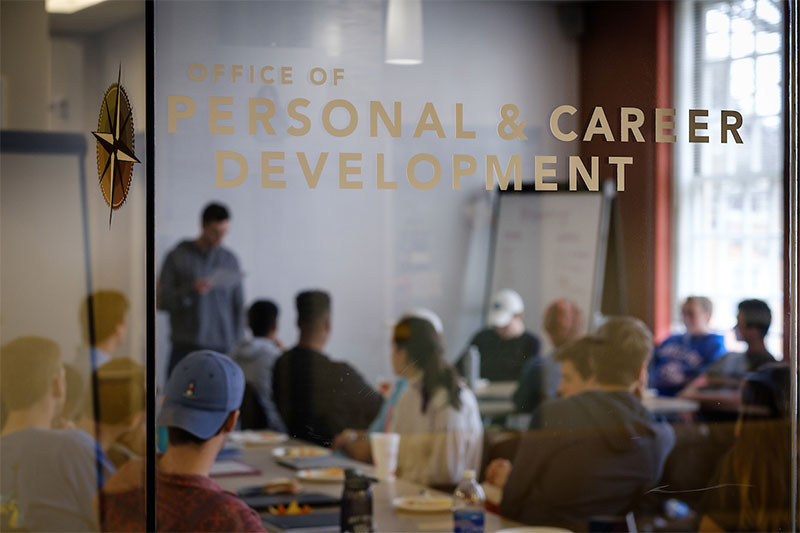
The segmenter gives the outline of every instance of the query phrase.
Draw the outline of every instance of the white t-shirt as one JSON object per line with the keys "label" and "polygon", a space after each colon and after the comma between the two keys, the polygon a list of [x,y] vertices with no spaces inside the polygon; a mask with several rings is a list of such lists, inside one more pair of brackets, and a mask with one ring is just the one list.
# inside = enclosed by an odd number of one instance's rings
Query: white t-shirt
{"label": "white t-shirt", "polygon": [[483,429],[476,398],[472,391],[462,386],[460,390],[461,409],[456,410],[449,404],[447,391],[442,387],[437,389],[428,403],[427,409],[423,414],[420,379],[410,381],[398,400],[389,430],[401,435],[398,458],[397,476],[413,482],[428,485],[458,484],[465,469],[479,469],[482,455]]}

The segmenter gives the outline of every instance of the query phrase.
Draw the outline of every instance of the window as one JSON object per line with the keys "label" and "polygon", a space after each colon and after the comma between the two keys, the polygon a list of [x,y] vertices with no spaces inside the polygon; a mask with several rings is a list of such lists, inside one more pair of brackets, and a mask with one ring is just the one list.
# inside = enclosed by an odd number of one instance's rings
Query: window
{"label": "window", "polygon": [[[708,109],[709,144],[676,145],[676,265],[675,302],[691,294],[707,295],[715,304],[713,327],[729,331],[730,349],[737,349],[731,328],[736,324],[736,303],[745,298],[765,299],[772,311],[773,321],[766,341],[768,349],[778,358],[782,358],[783,262],[783,131],[782,61],[783,41],[782,3],[778,0],[737,0],[725,2],[693,2],[682,5],[677,12],[676,89],[679,108]],[[720,138],[720,111],[724,109],[740,111],[743,119],[741,134],[744,145],[736,145],[731,137],[725,145]]]}

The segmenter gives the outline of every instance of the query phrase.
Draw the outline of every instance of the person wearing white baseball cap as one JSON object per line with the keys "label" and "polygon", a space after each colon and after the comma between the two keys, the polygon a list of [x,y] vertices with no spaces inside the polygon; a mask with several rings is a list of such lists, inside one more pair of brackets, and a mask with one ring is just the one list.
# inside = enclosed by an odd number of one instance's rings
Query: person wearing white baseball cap
{"label": "person wearing white baseball cap", "polygon": [[523,367],[529,359],[539,356],[540,342],[534,334],[526,330],[524,322],[524,304],[520,295],[512,289],[502,289],[495,293],[491,301],[487,315],[487,327],[475,334],[457,364],[459,371],[465,376],[470,346],[475,346],[480,354],[480,377],[492,381],[517,381],[521,375]]}

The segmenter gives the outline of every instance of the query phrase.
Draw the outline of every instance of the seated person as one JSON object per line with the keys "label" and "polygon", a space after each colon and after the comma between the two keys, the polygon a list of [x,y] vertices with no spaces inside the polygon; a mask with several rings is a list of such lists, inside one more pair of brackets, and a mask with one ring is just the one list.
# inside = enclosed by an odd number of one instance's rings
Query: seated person
{"label": "seated person", "polygon": [[536,409],[542,401],[556,397],[559,387],[560,365],[556,360],[555,355],[559,349],[577,338],[583,328],[582,313],[576,304],[568,300],[560,299],[551,303],[544,312],[543,326],[553,346],[553,353],[540,358],[536,357],[531,358],[526,362],[516,390],[512,398],[518,411],[527,413]]}
{"label": "seated person", "polygon": [[248,311],[248,324],[252,334],[252,338],[240,341],[230,355],[243,370],[247,384],[255,390],[258,396],[259,403],[267,420],[267,427],[280,432],[286,432],[286,428],[280,416],[273,400],[272,387],[272,372],[275,362],[282,355],[283,347],[277,337],[278,324],[277,320],[279,311],[277,305],[267,300],[258,300],[251,305]]}
{"label": "seated person", "polygon": [[0,440],[0,496],[1,500],[0,531],[97,531],[97,524],[93,501],[101,484],[113,471],[113,466],[90,434],[78,429],[52,430],[52,422],[61,411],[65,396],[65,380],[60,349],[56,343],[43,337],[19,337],[0,349],[0,393],[8,411]]}
{"label": "seated person", "polygon": [[398,400],[390,426],[390,431],[401,435],[398,454],[397,477],[428,486],[449,487],[459,482],[465,469],[478,469],[482,455],[483,429],[475,396],[459,379],[454,369],[445,361],[441,338],[429,321],[414,317],[401,319],[394,328],[392,346],[392,363],[395,373],[406,378],[408,385]]}
{"label": "seated person", "polygon": [[[94,405],[94,396],[87,391],[82,405],[83,411],[76,425],[96,438],[101,448],[115,467],[119,467],[129,460],[142,454],[146,448],[146,428],[145,424],[146,412],[145,372],[141,365],[129,358],[114,358],[105,363],[96,370],[97,409]],[[138,438],[141,442],[131,442],[131,438]]]}
{"label": "seated person", "polygon": [[562,398],[570,397],[585,391],[598,389],[594,371],[594,361],[601,357],[606,341],[596,336],[587,335],[573,342],[569,343],[559,350],[556,356],[556,361],[559,365],[560,373],[560,379],[558,387],[558,396]]}
{"label": "seated person", "polygon": [[739,303],[738,308],[736,332],[738,338],[747,343],[747,351],[743,353],[728,353],[715,362],[702,374],[680,392],[680,396],[701,401],[709,408],[718,408],[736,411],[740,400],[739,387],[741,381],[747,373],[755,371],[765,364],[777,362],[767,350],[764,341],[771,323],[771,313],[767,304],[761,300],[749,299]]}
{"label": "seated person", "polygon": [[672,335],[662,342],[654,352],[650,374],[650,386],[658,390],[659,395],[674,396],[690,382],[704,371],[725,353],[724,336],[709,332],[709,324],[713,309],[711,301],[707,297],[691,296],[684,301],[681,310],[686,333]]}
{"label": "seated person", "polygon": [[273,371],[273,398],[290,436],[324,446],[330,446],[334,438],[346,428],[365,429],[377,415],[382,402],[381,396],[368,385],[357,371],[347,363],[332,361],[323,351],[331,331],[331,297],[323,291],[306,291],[297,295],[296,301],[300,338],[297,346],[286,352],[276,361]]}
{"label": "seated person", "polygon": [[745,376],[741,391],[741,411],[735,430],[736,438],[734,445],[723,457],[703,501],[704,514],[700,524],[700,531],[790,531],[792,502],[791,493],[791,448],[790,369],[788,365],[766,364],[759,371]]}
{"label": "seated person", "polygon": [[652,351],[652,335],[641,321],[629,317],[611,318],[598,331],[597,336],[601,341],[593,361],[595,387],[575,395],[545,403],[534,413],[530,431],[524,435],[504,486],[500,510],[504,516],[529,524],[567,527],[574,530],[585,530],[592,518],[600,515],[621,516],[630,511],[638,497],[654,486],[660,478],[665,461],[674,443],[674,434],[669,425],[659,422],[642,406],[638,394],[647,384],[647,363]]}
{"label": "seated person", "polygon": [[[597,390],[597,385],[594,375],[594,360],[599,357],[605,344],[603,340],[595,336],[587,335],[565,345],[556,353],[555,362],[559,369],[560,377],[557,393],[560,398],[567,398],[588,390]],[[488,466],[486,472],[487,483],[492,486],[492,504],[499,503],[496,489],[504,486],[512,466],[509,460],[502,458],[495,458]],[[488,491],[486,499],[490,499]]]}
{"label": "seated person", "polygon": [[[90,349],[90,353],[80,360],[77,368],[81,373],[82,378],[88,383],[92,371],[112,359],[117,349],[124,340],[127,332],[127,317],[129,305],[127,298],[123,293],[115,290],[98,290],[82,301],[79,312],[80,324],[83,340]],[[92,323],[89,322],[91,304]]]}
{"label": "seated person", "polygon": [[[245,380],[241,370],[228,356],[206,350],[191,353],[177,363],[166,384],[164,401],[157,423],[167,428],[170,445],[158,462],[157,483],[157,525],[159,531],[198,531],[265,532],[259,515],[235,495],[225,491],[209,477],[211,467],[224,444],[226,437],[235,427],[244,393]],[[145,531],[145,464],[143,460],[134,460],[122,467],[107,483],[102,492],[102,531]]]}
{"label": "seated person", "polygon": [[480,366],[479,377],[492,381],[517,381],[522,373],[524,365],[528,359],[539,357],[539,339],[524,328],[524,305],[519,293],[509,289],[502,289],[494,295],[487,318],[488,328],[479,331],[470,341],[467,349],[456,364],[462,376],[467,377],[467,366],[469,359],[469,347],[476,346],[480,356]]}
{"label": "seated person", "polygon": [[[397,401],[407,385],[406,379],[398,375],[396,380],[386,396],[378,414],[366,431],[360,431],[349,429],[344,431],[337,436],[332,446],[333,449],[339,450],[353,458],[363,462],[372,462],[371,445],[368,436],[372,433],[388,432],[392,417]],[[429,321],[439,336],[443,335],[443,326],[440,318],[431,310],[424,308],[416,308],[405,313],[399,318],[416,317]]]}

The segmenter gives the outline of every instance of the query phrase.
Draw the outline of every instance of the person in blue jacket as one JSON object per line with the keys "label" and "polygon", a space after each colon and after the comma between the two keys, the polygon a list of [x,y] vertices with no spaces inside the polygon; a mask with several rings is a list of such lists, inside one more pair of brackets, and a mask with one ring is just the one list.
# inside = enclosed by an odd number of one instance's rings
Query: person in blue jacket
{"label": "person in blue jacket", "polygon": [[655,349],[650,375],[650,386],[658,390],[660,396],[674,396],[690,382],[705,371],[713,363],[726,353],[723,336],[709,331],[709,324],[713,309],[712,303],[708,298],[700,296],[689,296],[682,305],[681,310],[686,332],[670,336]]}

